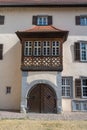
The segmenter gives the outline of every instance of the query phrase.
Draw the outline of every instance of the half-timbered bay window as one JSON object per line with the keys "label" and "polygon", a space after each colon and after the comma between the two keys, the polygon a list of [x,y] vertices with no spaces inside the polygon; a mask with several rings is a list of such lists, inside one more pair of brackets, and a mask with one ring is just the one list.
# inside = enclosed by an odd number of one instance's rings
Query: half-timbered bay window
{"label": "half-timbered bay window", "polygon": [[[64,31],[56,28],[51,25],[52,23],[52,17],[50,16],[34,16],[33,19],[33,24],[38,25],[36,24],[41,24],[30,29],[25,31],[17,32],[16,33],[20,40],[22,45],[22,50],[21,67],[22,71],[62,71],[63,67],[62,60],[63,55],[62,57],[62,50],[63,42],[65,42],[67,38],[68,34],[68,31]],[[47,24],[48,21],[48,26]]]}
{"label": "half-timbered bay window", "polygon": [[62,96],[67,98],[71,98],[73,95],[73,78],[71,77],[62,77]]}
{"label": "half-timbered bay window", "polygon": [[85,41],[79,41],[81,42],[76,42],[75,45],[75,49],[74,47],[75,51],[75,60],[85,62],[87,62],[87,42]]}

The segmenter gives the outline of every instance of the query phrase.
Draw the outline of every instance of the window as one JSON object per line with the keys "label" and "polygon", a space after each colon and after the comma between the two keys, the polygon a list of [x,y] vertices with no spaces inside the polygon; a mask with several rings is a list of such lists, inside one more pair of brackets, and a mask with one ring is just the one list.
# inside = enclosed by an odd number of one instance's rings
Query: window
{"label": "window", "polygon": [[81,80],[82,88],[82,97],[85,98],[86,97],[87,99],[87,77],[85,80],[85,78]]}
{"label": "window", "polygon": [[3,25],[4,23],[4,16],[0,16],[0,25]]}
{"label": "window", "polygon": [[35,41],[34,44],[34,56],[40,56],[41,54],[41,42],[39,41]]}
{"label": "window", "polygon": [[80,42],[76,42],[74,46],[75,54],[75,60],[78,61],[87,62],[87,42],[85,41],[78,41]]}
{"label": "window", "polygon": [[87,15],[82,15],[80,16],[76,16],[76,25],[87,26]]}
{"label": "window", "polygon": [[24,55],[27,56],[31,56],[32,54],[32,42],[31,41],[27,41],[25,42]]}
{"label": "window", "polygon": [[45,56],[49,56],[50,54],[50,42],[48,41],[44,41],[43,44],[43,55]]}
{"label": "window", "polygon": [[80,17],[80,25],[87,25],[87,16],[83,16],[85,17]]}
{"label": "window", "polygon": [[72,103],[72,110],[75,111],[87,111],[87,101],[77,100],[73,100]]}
{"label": "window", "polygon": [[53,41],[52,44],[52,55],[57,56],[59,55],[59,42],[57,41]]}
{"label": "window", "polygon": [[43,26],[52,25],[52,16],[44,15],[36,15],[38,16],[33,16],[32,24],[40,26]]}
{"label": "window", "polygon": [[80,51],[81,61],[87,61],[87,44],[83,42],[81,42],[80,45]]}
{"label": "window", "polygon": [[4,59],[3,58],[3,44],[0,44],[0,60]]}
{"label": "window", "polygon": [[75,92],[76,98],[87,98],[87,78],[83,77],[80,78],[82,79],[75,79]]}
{"label": "window", "polygon": [[11,87],[7,86],[6,89],[6,94],[10,94],[11,92]]}
{"label": "window", "polygon": [[48,25],[48,17],[41,16],[40,18],[40,15],[37,19],[37,25]]}
{"label": "window", "polygon": [[73,78],[71,77],[62,77],[62,96],[65,97],[72,97],[73,93],[73,89],[72,91],[73,85],[72,86],[73,81]]}

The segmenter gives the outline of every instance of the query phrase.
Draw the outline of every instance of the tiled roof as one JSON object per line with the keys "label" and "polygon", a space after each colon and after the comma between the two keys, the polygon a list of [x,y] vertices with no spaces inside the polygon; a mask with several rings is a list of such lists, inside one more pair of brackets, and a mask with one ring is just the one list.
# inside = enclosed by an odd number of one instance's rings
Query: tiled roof
{"label": "tiled roof", "polygon": [[62,32],[63,30],[58,29],[52,26],[35,26],[30,29],[23,31],[24,32]]}
{"label": "tiled roof", "polygon": [[77,5],[81,5],[85,4],[83,5],[87,4],[87,0],[0,0],[0,5],[68,5],[66,4],[70,5],[74,5],[73,4]]}

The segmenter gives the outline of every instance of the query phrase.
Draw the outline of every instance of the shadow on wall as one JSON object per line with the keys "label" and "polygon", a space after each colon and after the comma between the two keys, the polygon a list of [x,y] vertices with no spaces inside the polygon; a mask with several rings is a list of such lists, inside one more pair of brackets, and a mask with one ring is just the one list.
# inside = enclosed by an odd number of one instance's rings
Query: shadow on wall
{"label": "shadow on wall", "polygon": [[74,45],[71,45],[70,47],[72,59],[72,62],[75,62],[75,58],[74,51]]}
{"label": "shadow on wall", "polygon": [[[4,45],[4,51],[3,60],[0,61],[0,84],[1,84],[0,88],[2,89],[2,93],[0,92],[1,93],[0,96],[1,99],[3,98],[3,100],[4,101],[0,100],[0,107],[1,105],[0,109],[4,109],[2,108],[6,109],[19,110],[20,108],[20,104],[21,88],[21,72],[20,68],[21,62],[21,44],[18,42],[10,48],[8,48],[10,47],[6,48],[6,46],[10,46],[10,44],[8,45]],[[11,87],[11,92],[10,94],[6,94],[6,87],[9,86]],[[7,50],[5,54],[5,49],[7,49]]]}

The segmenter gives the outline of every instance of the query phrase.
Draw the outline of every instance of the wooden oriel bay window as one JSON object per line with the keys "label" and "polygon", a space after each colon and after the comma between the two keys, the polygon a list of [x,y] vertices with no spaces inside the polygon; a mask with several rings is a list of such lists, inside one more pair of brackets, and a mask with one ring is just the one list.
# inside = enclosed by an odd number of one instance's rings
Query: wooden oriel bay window
{"label": "wooden oriel bay window", "polygon": [[22,51],[23,49],[22,62],[23,68],[33,70],[31,69],[38,70],[62,70],[62,45],[60,41],[58,40],[46,40],[48,39],[44,40],[45,39],[41,40],[25,40],[22,47],[23,47]]}
{"label": "wooden oriel bay window", "polygon": [[67,39],[68,35],[68,31],[59,29],[53,26],[52,25],[52,16],[47,16],[43,15],[45,16],[33,16],[33,24],[37,26],[32,27],[32,28],[25,31],[17,31],[16,33],[20,40],[22,45],[22,54],[21,67],[22,71],[62,71],[63,67],[62,62],[62,48],[63,44]]}

